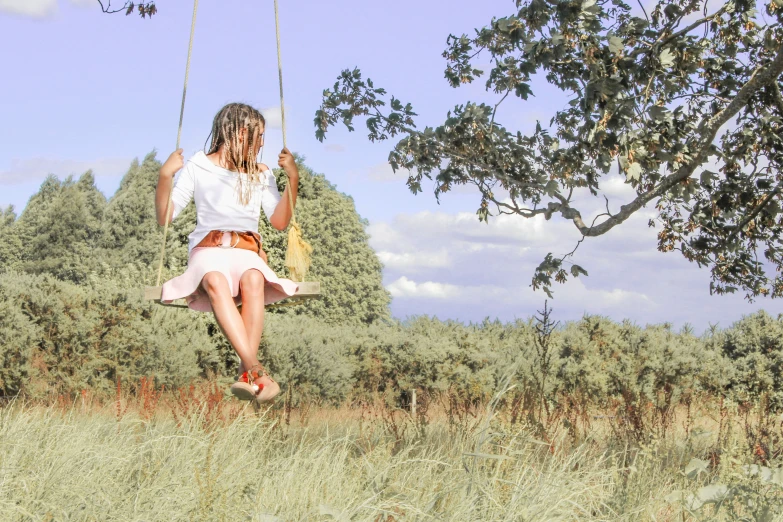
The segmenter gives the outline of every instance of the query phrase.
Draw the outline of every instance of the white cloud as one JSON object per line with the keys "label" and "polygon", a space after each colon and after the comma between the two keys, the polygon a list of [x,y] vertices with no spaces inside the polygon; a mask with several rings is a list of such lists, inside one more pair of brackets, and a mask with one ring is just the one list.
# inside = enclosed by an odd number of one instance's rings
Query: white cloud
{"label": "white cloud", "polygon": [[[504,215],[490,218],[488,223],[480,222],[474,212],[449,213],[424,211],[419,213],[398,215],[393,222],[393,227],[407,231],[409,235],[414,235],[421,239],[426,238],[425,245],[438,245],[443,239],[458,244],[459,248],[475,251],[496,248],[524,249],[533,241],[549,242],[566,238],[578,239],[579,235],[575,228],[564,220],[555,218],[547,222],[543,216],[527,219],[517,216]],[[370,233],[372,237],[377,229],[371,226]],[[381,233],[390,234],[388,229]]]}
{"label": "white cloud", "polygon": [[626,183],[624,177],[615,173],[614,175],[610,174],[600,181],[600,194],[606,195],[611,201],[615,198],[623,200],[625,203],[636,197],[636,192],[630,184]]}
{"label": "white cloud", "polygon": [[[401,214],[389,221],[371,223],[368,229],[371,245],[384,263],[384,281],[393,298],[392,311],[398,317],[423,314],[466,321],[479,321],[486,317],[510,320],[529,317],[540,309],[546,296],[543,291],[533,291],[530,285],[535,268],[548,252],[560,256],[572,250],[581,236],[572,223],[557,216],[548,221],[541,217],[530,219],[514,216],[491,218],[489,224],[479,223],[474,213],[420,212],[413,214]],[[604,236],[586,239],[566,265],[567,271],[573,261],[589,271],[589,277],[572,278],[565,285],[553,284],[555,299],[551,302],[561,320],[576,320],[584,314],[600,314],[619,320],[627,318],[641,324],[669,321],[677,326],[688,322],[703,330],[711,321],[726,325],[746,314],[762,308],[774,314],[783,312],[783,302],[762,299],[753,304],[746,303],[741,296],[717,297],[709,295],[709,272],[688,262],[676,252],[664,254],[657,251],[657,229],[647,227],[647,221],[655,212],[651,208],[643,209]]]}
{"label": "white cloud", "polygon": [[274,106],[261,109],[261,113],[263,114],[266,124],[265,123],[266,128],[282,129],[282,115],[280,106]]}
{"label": "white cloud", "polygon": [[326,151],[334,153],[341,153],[346,151],[346,148],[342,145],[333,143],[329,143],[324,146],[324,147]]}
{"label": "white cloud", "polygon": [[349,174],[354,177],[381,183],[398,182],[405,182],[409,175],[409,171],[405,169],[399,169],[396,173],[388,162],[384,162],[372,166],[362,171],[354,171]]}
{"label": "white cloud", "polygon": [[[613,313],[622,312],[631,309],[650,311],[657,306],[654,300],[644,293],[620,288],[603,289],[585,286],[586,278],[575,278],[565,285],[556,288],[558,295],[555,302],[562,300],[585,306],[585,312],[594,314],[599,313]],[[615,283],[628,287],[623,281],[618,280]]]}
{"label": "white cloud", "polygon": [[[38,18],[44,18],[58,13],[58,0],[0,0],[0,12],[4,12],[27,17]],[[69,3],[79,7],[99,9],[98,1],[94,0],[69,0]]]}
{"label": "white cloud", "polygon": [[379,251],[395,249],[399,249],[401,244],[408,243],[401,227],[396,226],[392,223],[380,222],[370,223],[367,231],[370,237],[370,243],[375,250]]}
{"label": "white cloud", "polygon": [[411,297],[429,299],[448,299],[453,298],[460,293],[460,289],[455,285],[428,281],[423,283],[417,283],[403,276],[385,287],[391,293],[393,297]]}
{"label": "white cloud", "polygon": [[[515,283],[505,278],[503,272],[495,275],[493,282],[478,285],[468,278],[461,284],[431,281],[419,283],[403,275],[385,286],[394,298],[393,307],[396,311],[407,310],[403,315],[420,314],[434,315],[444,318],[456,318],[462,320],[479,320],[484,317],[499,317],[506,320],[534,315],[546,297],[542,292],[534,292],[527,283]],[[576,279],[557,289],[557,298],[549,304],[557,309],[559,318],[577,319],[584,314],[607,315],[619,319],[629,316],[629,310],[634,311],[630,316],[636,319],[659,310],[659,306],[646,294],[617,288],[605,289],[587,287],[582,279]],[[448,273],[441,276],[448,277]]]}
{"label": "white cloud", "polygon": [[53,174],[62,179],[70,175],[78,176],[91,169],[96,177],[113,176],[120,176],[126,172],[131,162],[132,158],[102,158],[94,160],[68,160],[38,157],[40,158],[12,159],[10,167],[6,170],[0,170],[0,185],[12,185],[44,179],[48,174]]}
{"label": "white cloud", "polygon": [[55,13],[57,10],[57,0],[0,0],[0,12],[6,12],[18,15],[39,18],[45,17]]}
{"label": "white cloud", "polygon": [[348,175],[352,178],[367,181],[367,180],[379,183],[405,183],[411,173],[406,169],[398,169],[396,173],[388,162],[382,162],[363,169],[349,172]]}
{"label": "white cloud", "polygon": [[398,253],[386,251],[378,251],[377,254],[384,266],[389,269],[414,271],[420,268],[448,268],[451,264],[451,260],[449,254],[444,248],[436,252],[412,252]]}
{"label": "white cloud", "polygon": [[383,163],[372,166],[366,173],[368,179],[379,182],[385,182],[402,180],[407,179],[407,171],[403,170],[396,173],[394,171],[389,163]]}

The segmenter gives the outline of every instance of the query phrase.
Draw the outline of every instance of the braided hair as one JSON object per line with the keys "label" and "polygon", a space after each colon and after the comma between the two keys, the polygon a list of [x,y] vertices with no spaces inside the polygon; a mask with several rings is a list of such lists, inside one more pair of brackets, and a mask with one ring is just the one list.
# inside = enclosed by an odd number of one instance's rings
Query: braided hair
{"label": "braided hair", "polygon": [[[207,139],[210,144],[205,154],[212,154],[218,152],[223,146],[223,154],[221,159],[225,162],[226,168],[239,174],[237,188],[239,201],[245,205],[249,203],[252,186],[260,181],[261,166],[256,161],[254,152],[263,134],[265,124],[265,120],[261,112],[246,104],[240,103],[228,103],[215,116],[210,134]],[[240,139],[240,133],[241,129],[245,129],[245,144]]]}

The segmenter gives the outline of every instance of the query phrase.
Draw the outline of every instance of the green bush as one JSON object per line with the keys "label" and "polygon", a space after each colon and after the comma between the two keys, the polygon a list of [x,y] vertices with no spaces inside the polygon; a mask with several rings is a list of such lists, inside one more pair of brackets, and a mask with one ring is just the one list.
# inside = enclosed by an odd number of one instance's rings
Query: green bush
{"label": "green bush", "polygon": [[313,399],[318,399],[337,405],[347,399],[354,385],[354,362],[349,353],[349,346],[354,336],[352,329],[328,324],[306,316],[288,316],[272,315],[268,317],[261,348],[261,357],[277,381],[283,386],[293,388],[299,398],[303,396]]}
{"label": "green bush", "polygon": [[726,359],[725,371],[715,377],[719,379],[714,387],[716,391],[725,393],[731,399],[739,403],[747,402],[755,403],[763,398],[768,402],[772,412],[783,412],[783,381],[780,377],[783,373],[783,315],[776,319],[763,311],[744,317],[732,325],[730,329],[714,333],[706,341],[709,348]]}
{"label": "green bush", "polygon": [[105,393],[113,388],[118,378],[137,382],[142,376],[155,376],[157,384],[172,387],[184,386],[203,373],[201,367],[214,357],[215,347],[205,328],[194,328],[194,323],[203,322],[196,313],[167,310],[142,301],[140,289],[125,289],[110,280],[102,280],[97,288],[87,285],[81,286],[61,281],[46,275],[39,276],[10,272],[0,275],[0,351],[4,364],[0,371],[1,389],[5,395],[21,392],[33,396],[42,396],[48,393],[76,393],[86,388]]}

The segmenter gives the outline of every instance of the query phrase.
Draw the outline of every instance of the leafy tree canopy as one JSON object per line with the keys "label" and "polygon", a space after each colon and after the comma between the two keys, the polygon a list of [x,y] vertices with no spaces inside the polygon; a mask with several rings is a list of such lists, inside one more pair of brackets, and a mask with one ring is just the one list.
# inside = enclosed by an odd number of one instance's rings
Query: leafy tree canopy
{"label": "leafy tree canopy", "polygon": [[[531,81],[537,74],[559,91],[565,102],[546,125],[539,123],[528,136],[503,124],[500,106],[468,102],[454,108],[440,126],[417,129],[414,109],[362,77],[360,70],[344,70],[332,88],[325,90],[315,121],[317,137],[322,140],[329,127],[342,121],[351,131],[354,117],[365,116],[370,141],[402,136],[388,157],[393,168],[409,169],[408,185],[413,193],[421,192],[423,177],[435,179],[435,197],[458,184],[474,184],[480,191],[479,220],[505,213],[527,218],[558,215],[572,222],[585,239],[605,234],[648,205],[658,214],[648,225],[659,228],[658,249],[663,252],[679,250],[686,259],[711,269],[711,292],[719,294],[744,290],[749,300],[760,295],[783,296],[783,215],[781,211],[783,99],[779,77],[783,69],[782,0],[770,0],[758,11],[754,1],[736,0],[718,3],[695,0],[660,0],[652,11],[635,16],[630,5],[618,0],[515,0],[515,11],[468,35],[447,37],[445,78],[453,88],[485,77],[485,88],[501,97],[526,100],[534,94]],[[617,173],[610,170],[614,165],[636,193],[633,199],[590,220],[584,219],[575,201],[587,193],[603,202],[602,184]],[[550,293],[552,281],[565,282],[569,276],[563,263],[574,252],[561,256],[548,254],[532,277],[532,286]],[[488,74],[475,67],[478,60],[492,63]],[[587,274],[578,264],[571,265],[570,276]],[[720,165],[714,172],[705,167],[709,160]]]}

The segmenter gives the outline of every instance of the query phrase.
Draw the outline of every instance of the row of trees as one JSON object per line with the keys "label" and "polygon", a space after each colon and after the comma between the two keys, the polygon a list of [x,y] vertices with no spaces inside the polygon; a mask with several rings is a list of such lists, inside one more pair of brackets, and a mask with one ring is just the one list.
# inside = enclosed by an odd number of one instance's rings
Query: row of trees
{"label": "row of trees", "polygon": [[[762,404],[767,412],[783,412],[783,317],[774,318],[762,312],[739,321],[730,328],[697,337],[687,328],[677,332],[667,325],[641,326],[591,315],[556,328],[547,319],[537,318],[505,324],[495,321],[469,325],[421,317],[404,322],[336,323],[314,317],[276,314],[269,318],[262,346],[263,357],[280,384],[292,391],[289,399],[335,404],[384,400],[389,407],[407,407],[414,389],[418,393],[420,413],[433,401],[439,401],[456,417],[467,415],[479,404],[485,404],[500,390],[510,390],[502,397],[509,413],[542,426],[550,422],[568,420],[573,427],[596,411],[614,412],[623,428],[641,439],[665,428],[675,409],[701,402],[706,398],[725,398],[737,404]],[[81,286],[49,276],[9,272],[0,275],[0,390],[6,395],[20,393],[38,398],[51,394],[77,394],[86,389],[109,396],[119,379],[129,383],[153,375],[157,384],[174,390],[207,375],[231,381],[236,368],[236,358],[209,315],[168,309],[142,301],[138,291],[95,272]]]}
{"label": "row of trees", "polygon": [[[126,283],[138,287],[154,283],[162,233],[155,221],[153,194],[160,164],[152,152],[140,162],[133,162],[115,194],[108,200],[96,187],[93,172],[87,172],[77,179],[69,178],[62,182],[52,176],[48,177],[17,219],[11,207],[0,211],[0,265],[3,270],[39,274],[49,274],[58,279],[82,285],[87,283],[91,274],[100,273],[102,278],[134,279]],[[339,192],[322,175],[314,173],[300,162],[300,181],[297,217],[314,250],[308,279],[322,282],[323,298],[300,306],[280,310],[276,313],[308,314],[330,322],[368,323],[389,318],[390,297],[382,285],[381,263],[370,247],[365,229],[367,223],[357,215],[352,198]],[[179,274],[187,264],[187,237],[195,223],[195,208],[192,203],[172,225],[168,238],[165,277]],[[283,265],[287,235],[272,228],[263,217],[259,225],[271,266],[279,275],[287,272]],[[286,176],[278,176],[281,192],[286,182]]]}
{"label": "row of trees", "polygon": [[[107,390],[119,379],[136,379],[143,375],[155,375],[158,384],[176,388],[205,375],[230,376],[238,363],[211,315],[168,309],[141,301],[142,286],[155,282],[162,233],[156,222],[153,197],[160,163],[153,152],[130,166],[115,194],[109,200],[97,189],[92,171],[63,181],[49,175],[18,218],[12,207],[0,210],[0,356],[0,389],[5,395],[21,393],[37,397],[53,391],[71,393],[84,389]],[[381,263],[369,245],[365,221],[357,215],[352,199],[300,162],[300,181],[297,218],[314,250],[308,279],[321,281],[323,295],[319,300],[275,310],[271,313],[290,316],[294,322],[314,317],[326,324],[358,325],[390,320],[390,296],[382,285]],[[187,262],[187,237],[195,223],[195,208],[192,203],[170,227],[164,269],[164,279],[181,273]],[[284,259],[287,235],[274,229],[263,216],[259,225],[270,264],[278,274],[285,274]],[[279,175],[281,193],[288,178]]]}

